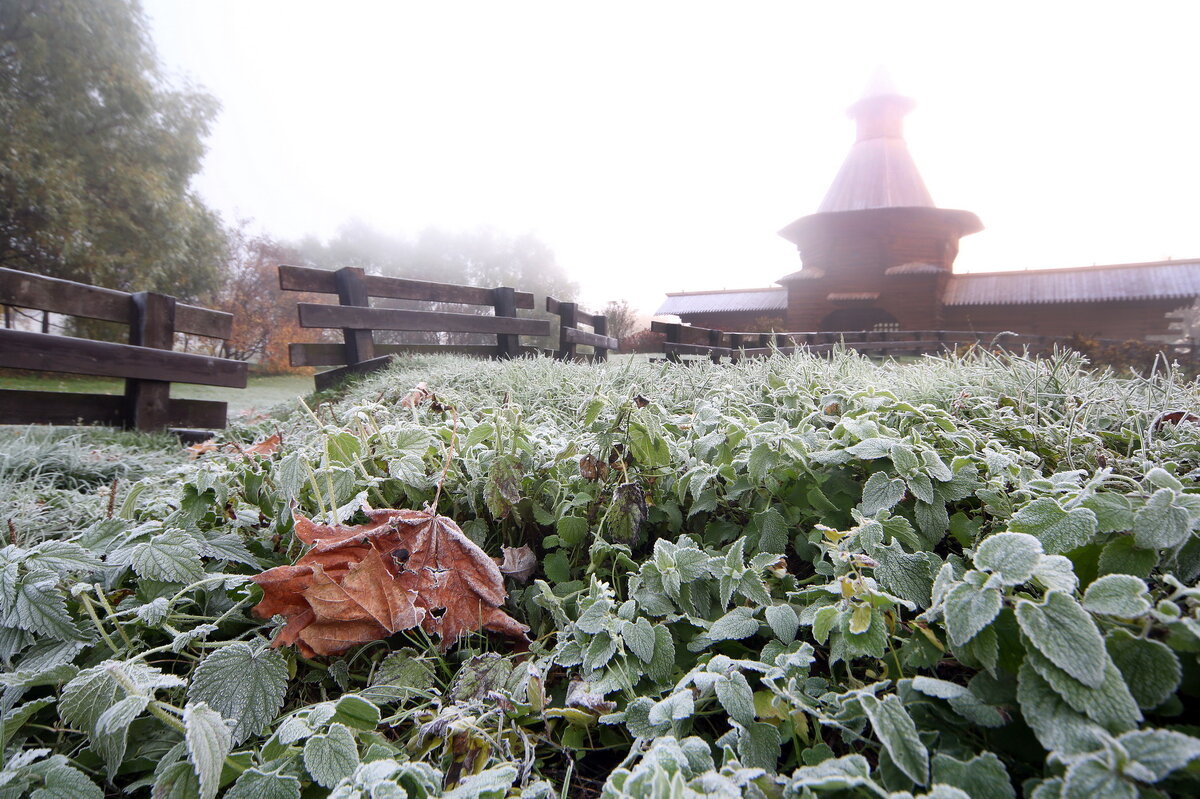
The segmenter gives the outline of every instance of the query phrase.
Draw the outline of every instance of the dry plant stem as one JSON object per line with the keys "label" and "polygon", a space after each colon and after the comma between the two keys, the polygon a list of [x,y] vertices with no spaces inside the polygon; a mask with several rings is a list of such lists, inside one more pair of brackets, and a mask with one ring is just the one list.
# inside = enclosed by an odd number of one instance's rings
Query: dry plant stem
{"label": "dry plant stem", "polygon": [[112,519],[114,513],[115,507],[118,484],[118,478],[114,478],[110,485],[109,494],[106,512],[106,519]]}
{"label": "dry plant stem", "polygon": [[449,409],[452,415],[453,423],[451,439],[442,471],[437,486],[432,504],[432,509],[436,512],[444,483],[454,455],[457,443],[457,431],[459,420],[456,408],[452,406]]}

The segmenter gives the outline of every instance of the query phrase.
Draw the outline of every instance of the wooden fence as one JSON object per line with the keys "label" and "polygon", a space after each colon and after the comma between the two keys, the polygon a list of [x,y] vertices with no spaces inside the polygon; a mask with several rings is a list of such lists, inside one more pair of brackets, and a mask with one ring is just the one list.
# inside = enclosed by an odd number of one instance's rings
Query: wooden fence
{"label": "wooden fence", "polygon": [[[517,318],[517,309],[534,309],[534,295],[507,287],[491,288],[471,287],[365,274],[361,268],[347,267],[335,271],[284,265],[279,266],[280,286],[285,290],[338,295],[339,304],[297,303],[300,326],[306,328],[341,328],[343,343],[290,343],[289,355],[292,366],[339,366],[314,376],[317,390],[324,390],[352,375],[363,374],[385,365],[394,354],[409,352],[447,352],[488,357],[515,357],[537,351],[520,345],[519,335],[546,336],[552,331],[549,320]],[[495,334],[495,345],[415,344],[377,344],[372,333],[376,330],[421,332]],[[371,297],[489,307],[494,315],[370,307]]]}
{"label": "wooden fence", "polygon": [[173,351],[175,332],[223,339],[231,336],[232,315],[178,302],[171,296],[148,292],[130,293],[0,268],[0,304],[129,325],[127,344],[0,328],[0,367],[121,378],[125,380],[124,396],[0,389],[0,424],[102,424],[147,431],[169,428],[223,428],[226,423],[226,402],[170,399],[171,382],[242,388],[247,385],[247,365],[243,362]]}
{"label": "wooden fence", "polygon": [[[899,331],[748,333],[727,332],[681,324],[654,321],[652,331],[666,334],[663,350],[668,360],[678,362],[685,360],[684,356],[699,356],[719,363],[724,357],[736,362],[741,358],[766,356],[774,352],[788,354],[799,352],[826,354],[839,347],[878,357],[937,354],[968,345],[1002,348],[1011,351],[1028,351],[1032,354],[1047,354],[1057,347],[1071,346],[1074,342],[1072,338],[999,332],[929,330]],[[1193,364],[1196,355],[1190,348],[1162,343],[1156,347],[1170,358]],[[1116,340],[1100,340],[1093,343],[1115,347],[1126,343]]]}
{"label": "wooden fence", "polygon": [[[559,337],[560,343],[556,356],[563,360],[577,360],[582,357],[577,352],[578,345],[590,346],[595,350],[591,360],[603,361],[607,359],[608,351],[619,348],[619,340],[607,335],[607,316],[584,313],[575,302],[562,302],[550,297],[546,297],[546,310],[550,313],[558,315],[560,319]],[[592,327],[592,333],[580,329],[580,324]]]}

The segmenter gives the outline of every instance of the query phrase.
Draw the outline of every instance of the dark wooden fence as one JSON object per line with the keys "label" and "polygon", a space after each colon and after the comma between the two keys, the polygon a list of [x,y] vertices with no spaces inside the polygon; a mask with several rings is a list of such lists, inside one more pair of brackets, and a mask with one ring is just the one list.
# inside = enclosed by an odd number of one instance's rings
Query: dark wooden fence
{"label": "dark wooden fence", "polygon": [[[955,350],[961,346],[974,345],[1035,354],[1047,354],[1056,347],[1069,347],[1078,343],[1072,338],[997,332],[951,331],[940,330],[755,333],[728,332],[680,324],[654,321],[652,331],[666,334],[663,350],[668,360],[681,363],[688,356],[699,356],[719,363],[724,357],[736,362],[740,358],[768,356],[771,352],[826,354],[839,347],[878,357],[935,354]],[[1152,345],[1168,357],[1186,363],[1195,363],[1195,354],[1191,348],[1168,344]],[[1093,340],[1088,343],[1117,347],[1126,343],[1114,340]]]}
{"label": "dark wooden fence", "polygon": [[[588,356],[580,356],[577,352],[578,345],[592,346],[594,353],[590,359],[598,361],[606,360],[609,351],[619,348],[619,339],[607,336],[607,316],[584,313],[575,302],[562,302],[550,297],[546,297],[546,311],[560,317],[559,339],[561,343],[555,357],[564,360],[578,360]],[[592,333],[580,329],[580,325],[592,327]]]}
{"label": "dark wooden fence", "polygon": [[[284,265],[279,266],[280,287],[285,290],[337,295],[339,304],[297,303],[300,327],[342,329],[343,343],[294,343],[288,347],[292,366],[339,366],[314,376],[317,389],[321,391],[352,375],[368,373],[386,364],[394,354],[409,352],[449,352],[487,357],[508,358],[537,352],[534,348],[520,346],[519,336],[549,336],[551,329],[550,321],[517,317],[517,309],[534,309],[534,295],[505,287],[491,288],[471,287],[365,274],[361,268],[347,267],[335,271]],[[372,333],[377,330],[444,333],[467,333],[495,335],[495,345],[415,344],[377,344]],[[494,315],[370,307],[372,297],[489,307]]]}
{"label": "dark wooden fence", "polygon": [[169,428],[223,428],[226,423],[226,402],[170,399],[171,382],[242,388],[247,385],[247,365],[243,362],[173,351],[175,332],[223,339],[231,336],[232,315],[178,302],[172,296],[154,293],[129,293],[0,268],[0,304],[129,325],[127,344],[0,328],[0,367],[121,378],[125,380],[124,396],[16,390],[0,390],[0,424],[102,424],[147,431]]}

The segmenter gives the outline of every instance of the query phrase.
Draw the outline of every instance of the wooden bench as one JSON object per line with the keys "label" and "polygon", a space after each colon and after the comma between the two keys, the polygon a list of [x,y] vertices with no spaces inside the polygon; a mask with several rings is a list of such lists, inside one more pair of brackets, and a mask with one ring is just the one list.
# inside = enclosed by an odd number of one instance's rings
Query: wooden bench
{"label": "wooden bench", "polygon": [[[550,297],[546,297],[546,308],[548,312],[559,316],[560,322],[559,336],[560,344],[556,356],[562,360],[579,360],[588,356],[580,356],[577,352],[578,345],[592,346],[594,352],[590,360],[599,361],[607,360],[608,351],[617,349],[620,345],[619,340],[607,335],[607,316],[584,313],[575,302],[562,302]],[[580,324],[592,327],[592,333],[581,329]]]}
{"label": "wooden bench", "polygon": [[125,395],[88,394],[0,389],[0,424],[100,424],[151,432],[169,428],[218,429],[226,426],[226,402],[170,399],[170,383],[177,382],[236,388],[247,386],[247,364],[238,361],[173,351],[176,332],[223,339],[231,336],[233,316],[226,313],[177,302],[174,297],[151,292],[129,293],[0,267],[0,304],[129,325],[128,344],[0,328],[0,367],[125,379]]}
{"label": "wooden bench", "polygon": [[[511,358],[536,353],[536,349],[520,346],[519,335],[548,336],[552,328],[548,320],[518,318],[517,309],[534,309],[534,295],[507,287],[487,288],[455,285],[366,274],[360,267],[347,267],[334,271],[315,268],[281,265],[278,272],[282,290],[336,295],[340,304],[297,303],[299,325],[304,328],[342,329],[342,343],[290,343],[289,356],[292,366],[337,366],[314,376],[317,391],[326,389],[351,376],[368,373],[386,365],[394,354],[444,352],[499,358]],[[375,330],[445,333],[469,333],[495,335],[495,345],[417,344],[382,344],[374,341]],[[370,298],[406,300],[488,307],[492,315],[371,307]]]}

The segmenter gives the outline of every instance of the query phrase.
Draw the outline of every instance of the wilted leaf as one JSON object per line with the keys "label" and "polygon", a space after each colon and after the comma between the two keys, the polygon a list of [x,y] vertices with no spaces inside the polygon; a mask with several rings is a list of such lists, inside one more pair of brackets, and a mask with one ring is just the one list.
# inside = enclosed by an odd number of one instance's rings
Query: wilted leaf
{"label": "wilted leaf", "polygon": [[434,394],[429,390],[426,382],[420,381],[397,403],[402,407],[407,407],[412,408],[418,406],[426,401],[434,398]]}
{"label": "wilted leaf", "polygon": [[601,480],[607,478],[608,468],[607,464],[600,461],[593,455],[587,454],[582,457],[579,462],[579,467],[581,476],[588,480]]}
{"label": "wilted leaf", "polygon": [[608,519],[610,533],[613,539],[632,546],[638,545],[641,541],[641,529],[649,512],[644,491],[637,483],[623,483],[615,489]]}
{"label": "wilted leaf", "polygon": [[521,499],[520,488],[522,476],[521,462],[517,457],[510,455],[502,455],[495,458],[490,467],[484,491],[485,502],[494,519],[500,520],[506,518]]}
{"label": "wilted leaf", "polygon": [[523,584],[527,582],[537,568],[537,559],[531,548],[527,544],[520,547],[501,547],[503,558],[498,560],[498,565],[501,573],[508,575]]}
{"label": "wilted leaf", "polygon": [[305,655],[339,653],[356,644],[379,639],[419,624],[428,632],[438,634],[445,649],[466,631],[483,628],[524,642],[526,628],[499,609],[506,597],[501,573],[494,561],[468,539],[452,520],[423,511],[399,510],[369,510],[370,523],[356,526],[325,526],[297,516],[296,536],[315,546],[294,565],[274,568],[253,578],[263,587],[264,596],[254,612],[264,619],[279,613],[289,620],[273,645],[297,644]]}
{"label": "wilted leaf", "polygon": [[583,680],[573,680],[569,685],[565,702],[567,708],[576,708],[585,710],[598,716],[615,711],[616,706],[615,702],[605,700],[603,695],[590,691],[591,685]]}

